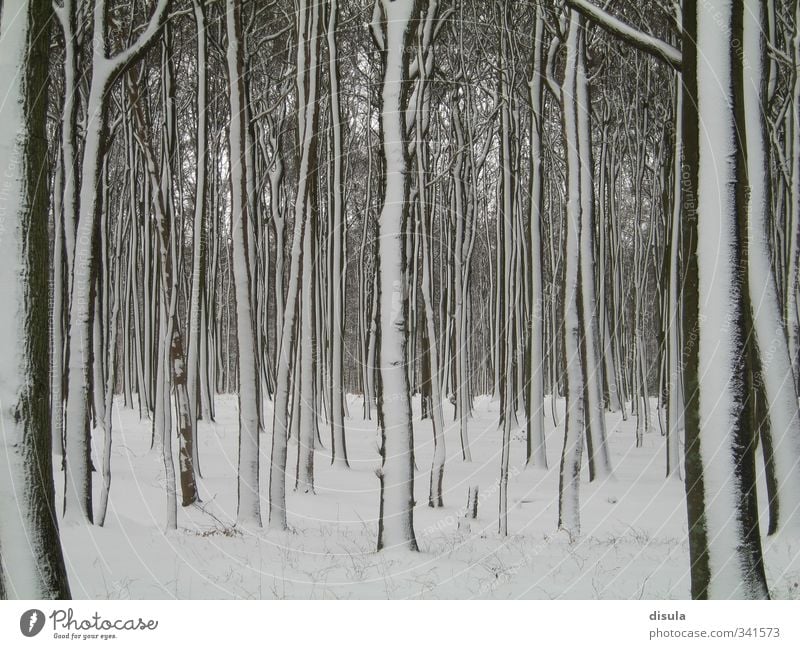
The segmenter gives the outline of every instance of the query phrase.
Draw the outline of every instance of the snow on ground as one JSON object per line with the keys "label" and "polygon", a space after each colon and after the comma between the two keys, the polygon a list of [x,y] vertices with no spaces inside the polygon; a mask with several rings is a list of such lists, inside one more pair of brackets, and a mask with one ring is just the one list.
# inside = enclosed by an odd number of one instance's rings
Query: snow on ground
{"label": "snow on ground", "polygon": [[[138,412],[116,405],[110,505],[105,527],[62,526],[62,536],[74,598],[469,598],[664,599],[689,597],[688,552],[683,482],[664,478],[665,446],[656,421],[640,449],[635,447],[635,419],[608,414],[609,442],[614,468],[613,478],[601,484],[582,482],[582,537],[575,542],[556,531],[558,468],[563,432],[548,419],[548,471],[525,469],[525,429],[513,434],[509,490],[509,537],[498,536],[497,525],[501,430],[497,429],[498,404],[485,397],[477,398],[470,429],[473,463],[462,463],[458,428],[452,421],[452,407],[445,403],[447,461],[444,484],[445,508],[429,509],[427,499],[433,443],[430,420],[414,419],[417,457],[415,527],[421,553],[376,552],[379,483],[374,471],[380,462],[375,421],[363,420],[361,398],[348,397],[347,439],[351,470],[330,469],[328,429],[321,425],[323,445],[315,455],[316,495],[293,492],[296,442],[290,439],[288,507],[290,534],[236,529],[237,397],[217,397],[217,421],[199,426],[202,505],[179,510],[179,531],[164,534],[166,504],[161,457],[150,449],[150,424],[138,420]],[[767,574],[774,598],[800,598],[800,539],[767,543]],[[468,529],[460,524],[470,484],[480,487],[478,517]],[[270,433],[261,437],[262,510],[266,521],[266,491],[269,468]],[[563,422],[564,402],[558,401],[559,423]]]}

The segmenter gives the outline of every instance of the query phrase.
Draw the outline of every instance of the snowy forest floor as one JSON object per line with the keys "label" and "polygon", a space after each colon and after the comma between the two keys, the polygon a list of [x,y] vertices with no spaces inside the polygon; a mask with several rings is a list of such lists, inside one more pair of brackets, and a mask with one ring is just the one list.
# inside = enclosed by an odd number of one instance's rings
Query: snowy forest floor
{"label": "snowy forest floor", "polygon": [[[549,471],[525,468],[525,428],[513,432],[509,489],[509,537],[499,537],[497,527],[501,431],[497,428],[498,404],[485,397],[477,398],[470,428],[473,463],[462,463],[457,424],[452,421],[452,406],[445,404],[447,455],[443,508],[428,508],[427,500],[433,444],[430,420],[419,421],[419,399],[415,399],[416,490],[415,527],[421,553],[376,552],[379,482],[374,471],[380,463],[375,419],[363,421],[361,397],[348,397],[347,441],[351,470],[331,469],[327,426],[319,426],[325,448],[318,447],[315,459],[315,496],[292,491],[297,443],[290,439],[288,506],[290,534],[235,529],[238,414],[236,396],[218,396],[216,423],[199,425],[202,505],[179,510],[179,531],[163,534],[166,502],[160,453],[150,450],[150,421],[139,421],[138,412],[115,404],[111,496],[105,527],[61,526],[73,597],[94,599],[121,598],[486,598],[663,599],[689,598],[689,566],[683,482],[664,478],[664,439],[655,420],[640,449],[635,447],[635,419],[609,413],[607,420],[614,477],[608,481],[581,484],[582,537],[575,542],[556,532],[559,459],[562,445],[564,401],[558,401],[559,428],[547,417]],[[767,578],[774,598],[800,598],[800,540],[765,541]],[[469,530],[459,527],[470,484],[480,486],[478,516]],[[266,510],[270,433],[261,438],[262,502]],[[95,459],[102,447],[102,433],[96,430]]]}

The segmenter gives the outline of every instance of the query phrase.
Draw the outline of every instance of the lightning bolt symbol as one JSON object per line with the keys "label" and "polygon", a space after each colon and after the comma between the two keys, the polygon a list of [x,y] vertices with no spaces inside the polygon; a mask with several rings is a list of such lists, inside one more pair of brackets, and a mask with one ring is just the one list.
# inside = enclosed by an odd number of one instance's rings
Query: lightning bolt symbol
{"label": "lightning bolt symbol", "polygon": [[37,613],[33,612],[30,617],[29,622],[29,633],[33,628],[37,621],[38,617]]}

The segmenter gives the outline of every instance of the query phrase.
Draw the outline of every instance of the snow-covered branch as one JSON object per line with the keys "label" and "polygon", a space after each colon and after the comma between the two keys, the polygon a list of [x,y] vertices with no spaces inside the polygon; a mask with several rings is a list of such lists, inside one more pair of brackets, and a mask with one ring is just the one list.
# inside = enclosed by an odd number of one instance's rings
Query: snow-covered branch
{"label": "snow-covered branch", "polygon": [[167,10],[170,0],[159,0],[151,16],[145,29],[139,35],[133,43],[109,59],[109,63],[112,71],[116,72],[124,67],[147,47],[158,34],[163,24],[167,17]]}
{"label": "snow-covered branch", "polygon": [[666,62],[676,69],[680,69],[682,62],[682,54],[678,49],[659,39],[633,27],[593,4],[588,0],[567,0],[568,5],[602,28],[635,48],[648,53]]}

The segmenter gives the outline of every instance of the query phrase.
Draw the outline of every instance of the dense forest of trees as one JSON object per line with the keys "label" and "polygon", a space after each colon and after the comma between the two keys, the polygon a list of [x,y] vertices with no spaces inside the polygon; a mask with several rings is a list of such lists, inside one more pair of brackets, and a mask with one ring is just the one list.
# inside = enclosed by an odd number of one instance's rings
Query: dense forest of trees
{"label": "dense forest of trees", "polygon": [[[556,528],[580,537],[582,466],[592,481],[615,480],[605,425],[608,410],[635,422],[632,447],[650,433],[666,436],[663,479],[685,481],[693,598],[768,598],[762,539],[800,535],[800,14],[799,0],[642,0],[638,2],[580,0],[55,0],[6,0],[0,4],[0,65],[9,88],[2,101],[0,216],[0,415],[3,427],[0,493],[0,596],[68,597],[58,525],[104,525],[113,479],[114,409],[133,408],[148,425],[163,466],[167,532],[178,528],[181,508],[197,503],[204,459],[197,443],[198,421],[214,420],[216,394],[238,396],[238,527],[287,530],[287,489],[315,493],[315,459],[349,471],[347,394],[363,395],[363,418],[376,420],[381,458],[377,548],[419,549],[414,529],[415,427],[411,400],[418,396],[436,448],[429,471],[429,507],[445,505],[445,402],[453,405],[462,462],[472,462],[470,424],[476,395],[492,395],[499,403],[499,535],[508,534],[509,446],[517,429],[527,437],[527,466],[560,473]],[[547,467],[545,420],[563,431],[559,466]],[[768,493],[768,529],[760,528],[757,489]],[[297,445],[297,465],[288,466],[288,445]],[[266,444],[268,484],[259,483]],[[63,502],[55,502],[54,481],[64,485]],[[563,421],[552,403],[567,400]]]}

